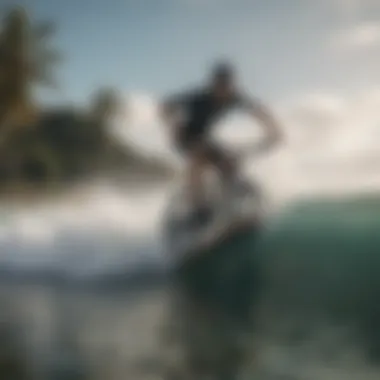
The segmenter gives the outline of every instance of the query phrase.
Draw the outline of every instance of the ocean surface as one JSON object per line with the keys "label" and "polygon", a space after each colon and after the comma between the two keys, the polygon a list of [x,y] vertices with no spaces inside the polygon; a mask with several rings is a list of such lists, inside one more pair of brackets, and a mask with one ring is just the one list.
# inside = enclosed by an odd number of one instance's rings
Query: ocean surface
{"label": "ocean surface", "polygon": [[[300,202],[290,207],[275,219],[263,236],[258,256],[258,263],[262,276],[262,295],[257,314],[255,365],[249,378],[301,380],[367,380],[380,378],[380,277],[380,236],[378,232],[380,217],[380,202],[376,197],[344,200],[319,200]],[[65,287],[45,282],[0,281],[0,313],[2,324],[18,343],[35,378],[42,379],[53,368],[66,366],[84,370],[92,379],[126,380],[160,379],[160,363],[162,351],[158,337],[165,314],[170,289],[166,283],[151,283],[148,277],[146,286],[132,288],[126,285],[101,290],[76,286],[74,282]]]}
{"label": "ocean surface", "polygon": [[[112,380],[131,379],[160,379],[160,369],[162,354],[158,338],[160,326],[163,321],[168,294],[165,289],[153,289],[137,294],[84,293],[60,294],[55,290],[39,286],[3,286],[1,288],[1,305],[7,305],[6,310],[24,350],[30,373],[37,378],[45,378],[53,368],[65,368],[65,362],[77,372],[83,371],[92,379],[108,379]],[[380,370],[373,364],[369,362],[364,347],[349,325],[340,324],[316,314],[292,316],[283,313],[278,316],[262,310],[266,317],[261,330],[257,335],[255,365],[252,375],[260,375],[260,379],[313,379],[318,380],[353,379],[379,379]]]}

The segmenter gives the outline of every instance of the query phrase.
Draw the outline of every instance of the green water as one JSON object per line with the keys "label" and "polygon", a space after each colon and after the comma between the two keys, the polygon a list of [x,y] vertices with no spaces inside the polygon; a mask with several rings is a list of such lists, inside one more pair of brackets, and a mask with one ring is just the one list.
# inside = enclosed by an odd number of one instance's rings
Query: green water
{"label": "green water", "polygon": [[279,320],[290,315],[296,319],[300,316],[321,316],[337,325],[350,325],[366,346],[371,357],[380,360],[380,201],[380,197],[363,197],[347,199],[314,200],[295,203],[289,207],[274,222],[263,238],[259,253],[259,265],[262,276],[261,288],[264,301],[271,304],[280,316]]}
{"label": "green water", "polygon": [[[367,301],[368,296],[380,288],[380,235],[380,198],[356,198],[349,200],[319,200],[306,201],[293,204],[274,220],[270,228],[264,232],[259,240],[254,230],[236,236],[225,244],[212,250],[201,263],[190,268],[187,275],[190,282],[202,292],[213,282],[219,286],[221,294],[227,294],[232,284],[229,280],[237,275],[243,284],[239,286],[244,290],[244,281],[253,284],[246,279],[261,275],[267,285],[274,289],[283,300],[288,292],[293,299],[313,296],[316,306],[318,301],[336,298],[333,302],[354,308]],[[215,278],[223,278],[218,283]],[[328,297],[323,296],[327,291]]]}
{"label": "green water", "polygon": [[254,254],[257,237],[255,230],[250,230],[235,235],[220,246],[214,248],[208,252],[205,252],[202,259],[194,262],[182,268],[181,275],[187,286],[202,297],[207,297],[222,303],[225,302],[226,307],[244,307],[237,304],[242,303],[246,302],[235,295],[240,295],[242,299],[248,291],[253,291],[256,280],[256,257]]}
{"label": "green water", "polygon": [[274,283],[288,281],[288,285],[293,282],[294,286],[288,286],[288,290],[295,294],[307,296],[312,295],[316,305],[320,302],[329,300],[337,306],[345,304],[345,308],[353,309],[368,306],[380,290],[380,198],[363,198],[348,200],[331,200],[303,202],[289,207],[272,230],[268,232],[263,247],[263,262],[269,276],[268,281]]}
{"label": "green water", "polygon": [[225,308],[243,317],[247,315],[248,305],[259,307],[262,302],[273,306],[273,314],[278,314],[278,321],[289,315],[321,315],[342,324],[349,323],[356,327],[374,349],[380,351],[380,322],[380,197],[358,197],[344,200],[315,200],[299,202],[291,205],[273,220],[268,229],[258,237],[253,230],[236,236],[224,245],[209,252],[209,257],[197,265],[186,268],[183,273],[188,286],[203,296],[216,300]]}

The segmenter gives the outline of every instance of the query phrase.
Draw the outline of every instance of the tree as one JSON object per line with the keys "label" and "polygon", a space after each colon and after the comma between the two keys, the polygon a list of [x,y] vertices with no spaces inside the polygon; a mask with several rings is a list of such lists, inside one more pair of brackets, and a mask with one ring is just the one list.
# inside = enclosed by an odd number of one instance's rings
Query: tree
{"label": "tree", "polygon": [[168,168],[137,153],[133,147],[123,144],[112,134],[111,121],[121,104],[118,92],[110,88],[104,88],[95,93],[87,110],[69,109],[41,110],[38,116],[33,91],[39,85],[56,87],[52,70],[60,60],[60,54],[51,47],[48,42],[55,32],[55,24],[47,22],[32,23],[27,12],[22,8],[13,8],[6,16],[0,26],[0,183],[11,182],[16,178],[27,181],[33,180],[40,182],[53,177],[64,180],[76,179],[86,173],[93,173],[97,170],[113,170],[118,168],[140,176],[160,178],[167,177]]}
{"label": "tree", "polygon": [[93,98],[91,106],[91,116],[96,120],[102,122],[106,122],[109,117],[116,113],[120,105],[120,99],[119,95],[115,89],[109,88],[102,88],[96,92]]}
{"label": "tree", "polygon": [[37,108],[34,103],[32,93],[34,85],[39,84],[54,86],[55,84],[51,73],[51,69],[60,59],[60,55],[47,45],[47,41],[54,32],[54,25],[50,23],[40,23],[34,26],[30,22],[27,12],[22,8],[15,8],[10,11],[3,21],[3,25],[0,36],[0,124],[8,123],[12,124],[28,124],[35,114]]}

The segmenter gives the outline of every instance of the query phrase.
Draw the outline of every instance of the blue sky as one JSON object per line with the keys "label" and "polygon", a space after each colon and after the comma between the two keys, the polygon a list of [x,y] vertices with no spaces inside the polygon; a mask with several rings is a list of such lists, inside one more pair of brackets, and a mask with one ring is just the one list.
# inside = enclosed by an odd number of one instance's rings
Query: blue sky
{"label": "blue sky", "polygon": [[354,0],[323,0],[318,2],[309,0],[106,0],[23,0],[32,9],[34,18],[55,20],[59,26],[54,42],[66,55],[67,59],[57,73],[63,91],[59,94],[50,93],[45,98],[51,100],[62,98],[82,101],[97,87],[103,85],[113,85],[125,92],[144,92],[160,95],[202,80],[209,65],[220,56],[230,58],[241,71],[241,80],[249,90],[269,100],[278,99],[316,87],[348,88],[364,81],[372,81],[374,76],[380,79],[377,69],[355,57],[343,58],[330,53],[327,46],[334,34],[342,28],[351,27],[351,21],[370,20],[380,13],[374,13],[371,6],[356,11],[354,19],[350,15],[349,6]]}

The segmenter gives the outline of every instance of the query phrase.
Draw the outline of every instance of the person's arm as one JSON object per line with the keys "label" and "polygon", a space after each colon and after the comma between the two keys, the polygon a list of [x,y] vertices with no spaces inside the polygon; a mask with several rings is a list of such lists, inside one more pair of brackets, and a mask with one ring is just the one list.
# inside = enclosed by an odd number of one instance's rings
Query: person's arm
{"label": "person's arm", "polygon": [[184,110],[190,99],[190,94],[182,94],[180,95],[172,96],[164,100],[160,107],[160,114],[164,122],[168,127],[172,136],[176,134],[183,118],[183,114]]}
{"label": "person's arm", "polygon": [[272,149],[278,145],[283,139],[281,129],[279,124],[269,109],[263,104],[257,100],[249,100],[245,102],[245,107],[253,118],[259,121],[259,122],[265,131],[265,137],[256,145],[255,150],[259,152],[267,151]]}

